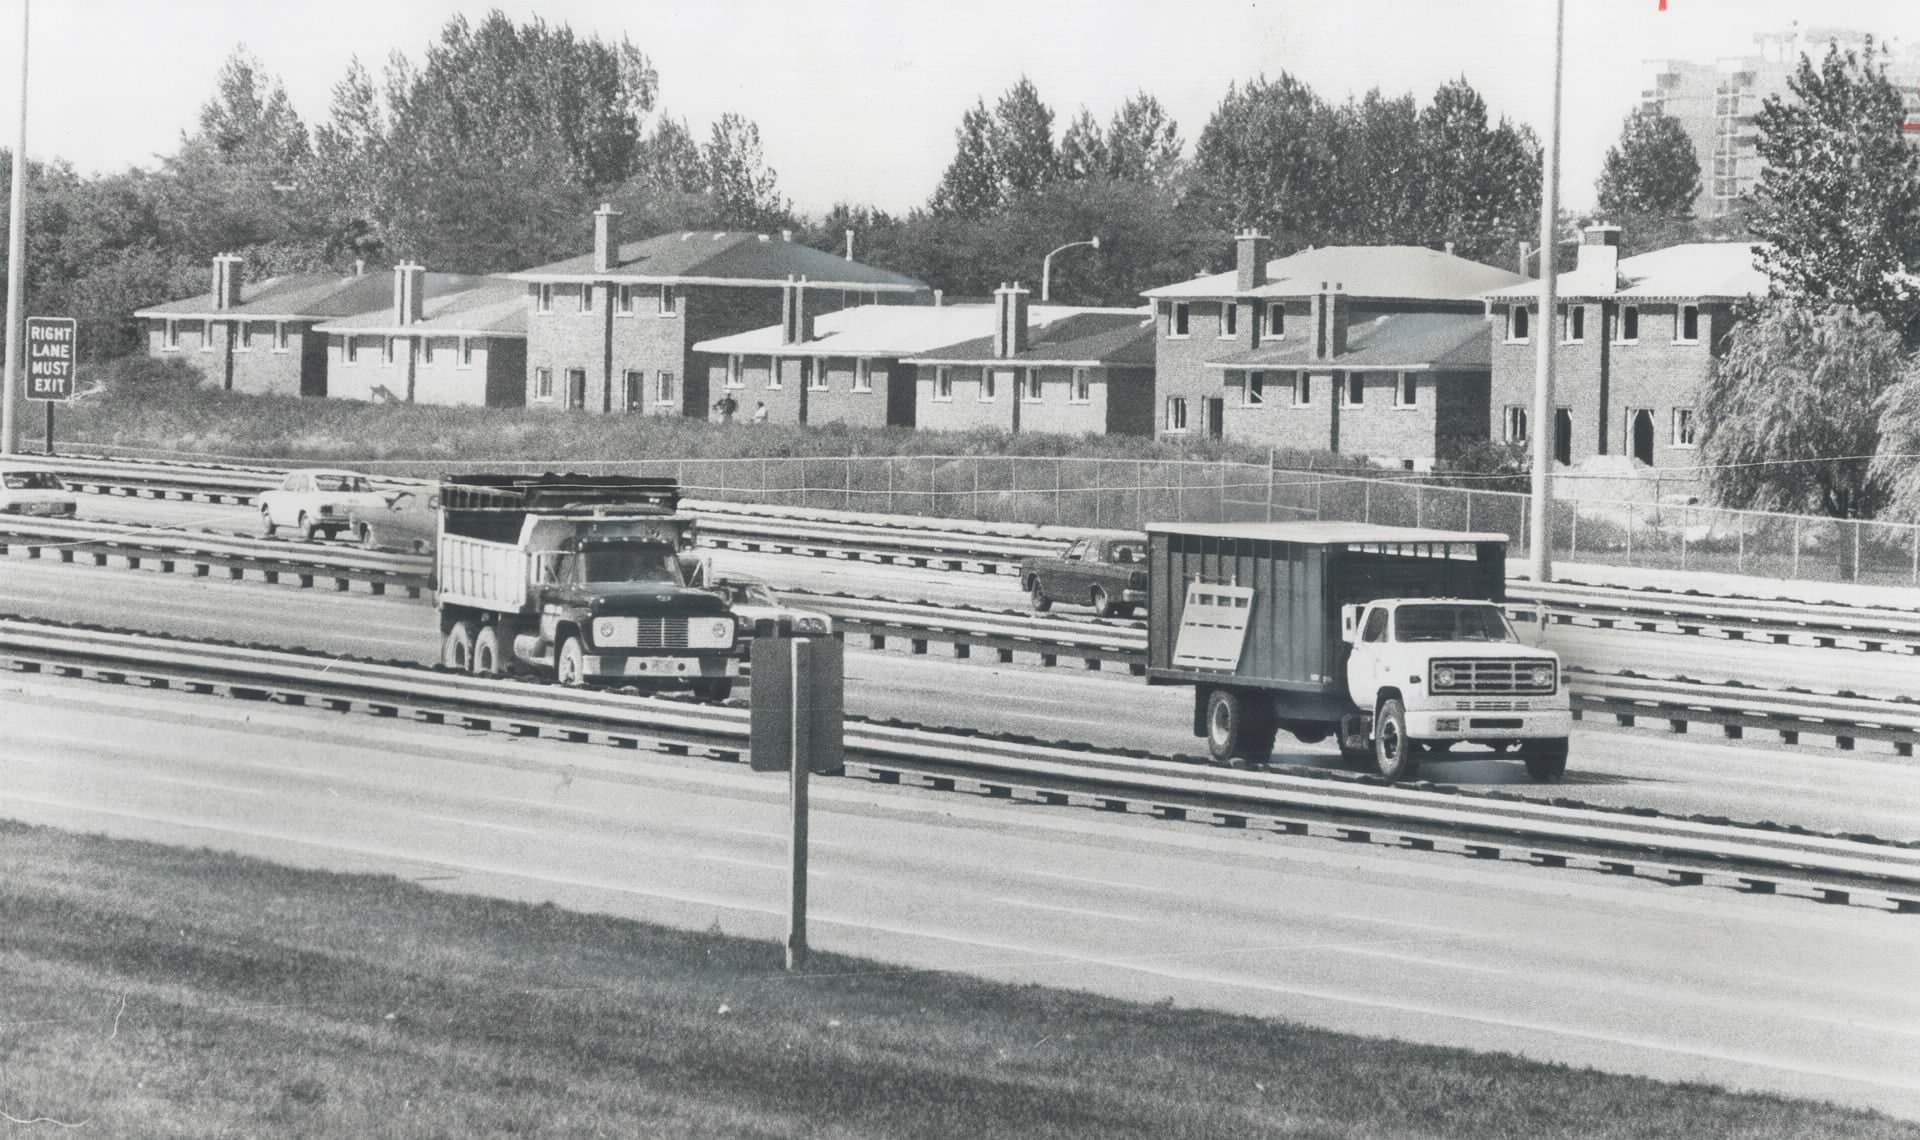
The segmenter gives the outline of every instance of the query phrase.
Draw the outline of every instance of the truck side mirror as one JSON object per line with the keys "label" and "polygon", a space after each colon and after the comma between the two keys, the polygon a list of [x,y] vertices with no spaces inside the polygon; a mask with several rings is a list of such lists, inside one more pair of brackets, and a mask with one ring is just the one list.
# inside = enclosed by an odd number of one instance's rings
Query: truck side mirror
{"label": "truck side mirror", "polygon": [[1356,642],[1361,617],[1364,607],[1358,604],[1350,604],[1341,606],[1341,636],[1343,641],[1350,645]]}
{"label": "truck side mirror", "polygon": [[684,579],[689,587],[698,588],[705,588],[711,579],[710,560],[704,557],[689,555],[678,555],[678,559]]}

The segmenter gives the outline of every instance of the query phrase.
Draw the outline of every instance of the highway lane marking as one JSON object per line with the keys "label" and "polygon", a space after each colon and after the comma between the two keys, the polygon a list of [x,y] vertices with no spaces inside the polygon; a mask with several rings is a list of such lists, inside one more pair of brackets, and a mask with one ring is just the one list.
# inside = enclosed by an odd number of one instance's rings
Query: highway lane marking
{"label": "highway lane marking", "polygon": [[1125,889],[1147,893],[1191,898],[1193,893],[1189,890],[1154,887],[1132,882],[1110,880],[1094,877],[1016,868],[1016,873],[1035,877]]}
{"label": "highway lane marking", "polygon": [[[702,853],[687,853],[684,857],[699,861],[717,863],[785,873],[791,869],[787,862],[771,863],[735,857]],[[822,871],[810,865],[808,871],[808,879],[827,879],[841,877],[832,872]]]}
{"label": "highway lane marking", "polygon": [[530,835],[539,834],[538,829],[526,828],[456,817],[438,815],[429,813],[404,813],[419,818],[469,826],[491,830]]}
{"label": "highway lane marking", "polygon": [[1330,946],[1325,949],[1341,953],[1406,962],[1428,967],[1501,975],[1514,973],[1510,969],[1473,963],[1466,963],[1375,949],[1350,946]]}
{"label": "highway lane marking", "polygon": [[1477,933],[1458,928],[1407,920],[1384,918],[1372,915],[1348,913],[1339,913],[1328,916],[1334,919],[1399,927],[1438,933],[1471,936],[1482,936]]}
{"label": "highway lane marking", "polygon": [[1138,916],[1033,902],[1009,897],[993,897],[986,901],[1007,905],[1072,915],[1132,923],[1137,923],[1144,920]]}

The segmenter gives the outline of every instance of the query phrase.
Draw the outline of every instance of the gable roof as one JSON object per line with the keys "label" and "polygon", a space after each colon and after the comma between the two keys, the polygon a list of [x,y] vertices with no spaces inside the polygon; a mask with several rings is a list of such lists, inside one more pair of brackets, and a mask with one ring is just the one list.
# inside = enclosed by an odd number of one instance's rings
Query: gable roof
{"label": "gable roof", "polygon": [[[1767,293],[1769,278],[1754,264],[1761,243],[1718,242],[1680,244],[1619,260],[1614,280],[1607,281],[1590,266],[1560,274],[1555,285],[1561,299],[1694,300],[1708,299],[1733,300]],[[1537,297],[1540,286],[1536,280],[1486,293],[1488,300]]]}
{"label": "gable roof", "polygon": [[[693,351],[726,355],[753,355],[858,357],[903,359],[983,336],[990,340],[996,306],[992,303],[955,305],[863,305],[817,315],[813,339],[798,343],[782,344],[782,328],[778,324],[695,343]],[[1081,314],[1098,311],[1069,306],[1035,305],[1029,309],[1029,330],[1038,329]],[[1145,312],[1132,312],[1135,321],[1145,319]]]}
{"label": "gable roof", "polygon": [[[329,274],[302,274],[281,276],[242,286],[239,305],[223,310],[215,307],[212,292],[139,310],[132,315],[138,318],[200,318],[223,319],[325,320],[390,309],[393,302],[393,277],[391,273],[370,273],[343,277]],[[472,288],[488,280],[480,276],[429,272],[424,275],[424,296],[428,298]]]}
{"label": "gable roof", "polygon": [[791,277],[806,277],[810,286],[874,292],[916,292],[928,289],[923,282],[784,239],[736,231],[683,231],[620,244],[609,272],[595,272],[591,252],[507,275],[511,279],[535,282],[573,282],[614,280],[652,283],[781,286]]}
{"label": "gable roof", "polygon": [[989,334],[928,351],[906,362],[917,364],[966,364],[1013,362],[1089,366],[1153,366],[1155,362],[1153,317],[1147,309],[1127,310],[1103,309],[1073,313],[1038,327],[1029,316],[1028,348],[1007,359],[993,356],[993,336]]}
{"label": "gable roof", "polygon": [[1252,290],[1239,290],[1236,271],[1200,277],[1146,291],[1148,298],[1272,298],[1309,297],[1336,283],[1352,298],[1445,301],[1473,300],[1490,291],[1526,281],[1521,275],[1421,246],[1387,245],[1383,246],[1329,246],[1306,250],[1266,263],[1267,283]]}
{"label": "gable roof", "polygon": [[1224,369],[1276,368],[1291,369],[1438,371],[1491,369],[1490,325],[1484,315],[1455,313],[1391,313],[1353,322],[1348,329],[1347,352],[1325,360],[1312,359],[1309,337],[1294,337],[1210,359],[1205,366]]}
{"label": "gable roof", "polygon": [[517,338],[526,336],[528,311],[525,285],[499,278],[483,278],[482,283],[468,289],[423,297],[423,319],[406,326],[395,322],[390,302],[387,307],[317,324],[316,332],[365,333],[392,335],[457,335]]}

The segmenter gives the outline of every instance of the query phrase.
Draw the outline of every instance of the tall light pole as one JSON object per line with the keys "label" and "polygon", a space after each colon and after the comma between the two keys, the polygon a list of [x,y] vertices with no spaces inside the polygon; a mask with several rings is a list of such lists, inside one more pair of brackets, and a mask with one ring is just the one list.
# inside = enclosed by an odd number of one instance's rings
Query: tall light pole
{"label": "tall light pole", "polygon": [[0,454],[12,455],[17,451],[19,426],[16,418],[24,285],[24,239],[25,201],[29,0],[22,0],[20,59],[20,100],[18,128],[12,157],[8,284],[5,338],[4,375],[0,380]]}
{"label": "tall light pole", "polygon": [[1043,259],[1043,265],[1041,301],[1046,302],[1050,300],[1050,264],[1053,256],[1068,249],[1084,246],[1089,246],[1097,250],[1100,248],[1100,237],[1096,236],[1088,240],[1073,242],[1061,246],[1049,252]]}
{"label": "tall light pole", "polygon": [[1533,580],[1539,584],[1552,580],[1551,543],[1553,442],[1557,431],[1554,396],[1557,283],[1553,253],[1556,249],[1565,0],[1554,0],[1554,25],[1551,111],[1543,153],[1540,237],[1541,263],[1539,323],[1534,333],[1538,346],[1531,432],[1533,446],[1530,515],[1531,538],[1530,565]]}

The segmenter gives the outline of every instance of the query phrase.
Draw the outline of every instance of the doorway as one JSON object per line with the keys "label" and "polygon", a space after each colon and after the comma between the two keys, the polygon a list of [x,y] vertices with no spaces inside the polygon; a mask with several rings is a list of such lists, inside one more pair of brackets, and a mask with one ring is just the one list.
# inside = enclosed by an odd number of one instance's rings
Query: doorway
{"label": "doorway", "polygon": [[1224,433],[1224,397],[1204,397],[1203,402],[1203,409],[1206,437],[1212,439],[1221,439]]}
{"label": "doorway", "polygon": [[584,369],[568,369],[567,374],[567,408],[571,410],[584,409],[586,400],[586,373]]}
{"label": "doorway", "polygon": [[1651,408],[1638,408],[1629,410],[1628,430],[1633,458],[1650,468],[1655,463],[1655,427]]}
{"label": "doorway", "polygon": [[1556,411],[1554,434],[1554,458],[1559,464],[1570,466],[1572,462],[1572,438],[1573,426],[1570,409],[1562,406]]}

